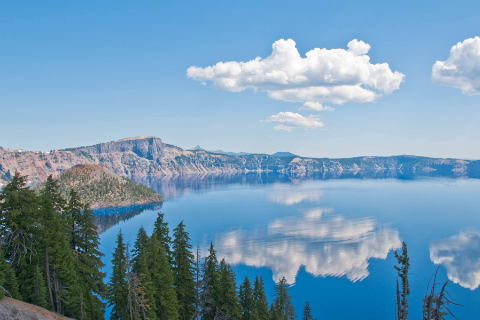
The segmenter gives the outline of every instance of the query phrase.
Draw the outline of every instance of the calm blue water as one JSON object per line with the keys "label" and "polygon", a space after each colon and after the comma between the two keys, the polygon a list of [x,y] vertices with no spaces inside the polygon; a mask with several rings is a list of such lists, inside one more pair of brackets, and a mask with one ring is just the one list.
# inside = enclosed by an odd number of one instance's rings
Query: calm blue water
{"label": "calm blue water", "polygon": [[452,308],[456,315],[463,320],[478,319],[480,312],[480,242],[480,179],[433,178],[385,179],[292,179],[286,176],[252,174],[229,176],[189,176],[138,180],[160,191],[166,199],[162,206],[150,206],[97,211],[101,234],[101,251],[105,253],[106,273],[110,273],[110,262],[116,236],[121,228],[125,239],[133,245],[138,230],[142,224],[150,235],[158,211],[163,211],[171,230],[183,219],[195,247],[197,243],[204,249],[213,241],[221,257],[234,264],[238,283],[246,276],[253,278],[257,275],[263,275],[269,297],[273,292],[274,281],[284,276],[294,285],[291,291],[296,312],[300,319],[306,301],[310,302],[315,317],[319,319],[394,319],[395,276],[393,251],[400,246],[402,240],[407,241],[411,262],[411,316],[420,320],[421,301],[428,281],[440,263],[439,276],[441,281],[453,280],[447,287],[452,297],[464,306]]}

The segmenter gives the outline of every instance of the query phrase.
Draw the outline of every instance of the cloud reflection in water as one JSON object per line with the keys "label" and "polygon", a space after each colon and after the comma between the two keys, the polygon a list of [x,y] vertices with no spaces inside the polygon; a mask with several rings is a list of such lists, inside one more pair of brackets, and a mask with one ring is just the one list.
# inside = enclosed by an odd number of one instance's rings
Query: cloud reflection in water
{"label": "cloud reflection in water", "polygon": [[232,264],[244,264],[250,266],[270,268],[273,272],[273,277],[275,281],[285,276],[289,283],[293,283],[300,268],[304,265],[307,272],[316,276],[333,276],[338,277],[345,276],[353,282],[362,280],[369,275],[368,267],[370,258],[376,258],[385,259],[390,251],[401,247],[401,242],[397,231],[387,227],[383,227],[371,218],[353,219],[347,219],[341,216],[330,214],[332,209],[316,208],[308,211],[301,217],[289,217],[272,221],[266,230],[257,230],[250,232],[239,230],[225,233],[218,236],[216,240],[219,256],[225,256],[227,261]]}
{"label": "cloud reflection in water", "polygon": [[460,285],[465,288],[473,290],[480,286],[480,233],[475,231],[464,232],[446,239],[436,240],[430,244],[430,260],[436,264],[443,264],[447,271],[448,278],[455,283]]}

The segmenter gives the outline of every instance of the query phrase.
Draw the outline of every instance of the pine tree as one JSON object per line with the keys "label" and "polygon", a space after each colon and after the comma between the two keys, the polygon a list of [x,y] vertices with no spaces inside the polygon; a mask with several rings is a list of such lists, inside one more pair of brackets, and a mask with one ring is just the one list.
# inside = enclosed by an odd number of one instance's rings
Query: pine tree
{"label": "pine tree", "polygon": [[277,284],[274,289],[274,293],[275,299],[272,304],[270,312],[272,320],[294,320],[296,316],[292,302],[292,298],[289,293],[290,285],[287,284],[285,277],[283,277]]}
{"label": "pine tree", "polygon": [[303,316],[303,320],[314,320],[313,316],[311,314],[311,308],[308,301],[306,304],[304,308]]}
{"label": "pine tree", "polygon": [[84,310],[89,319],[104,319],[104,303],[99,299],[105,295],[107,289],[103,279],[106,273],[100,272],[104,265],[101,259],[104,255],[99,250],[100,243],[96,225],[94,223],[94,217],[91,210],[87,204],[83,209],[83,214],[75,219],[79,220],[77,225],[78,231],[76,234],[75,246],[77,250],[79,258],[79,268],[78,272],[85,292],[84,296],[86,304]]}
{"label": "pine tree", "polygon": [[157,239],[163,247],[167,256],[169,265],[173,265],[173,256],[171,248],[172,242],[170,235],[169,237],[169,232],[168,223],[164,222],[164,214],[159,212],[156,220],[154,224],[154,229],[151,237],[156,237]]}
{"label": "pine tree", "polygon": [[156,300],[155,302],[156,289],[152,283],[151,274],[149,267],[150,256],[149,253],[150,248],[149,243],[150,239],[146,233],[144,228],[141,227],[138,232],[136,241],[134,245],[132,261],[132,273],[134,274],[136,290],[138,293],[138,297],[140,306],[139,315],[143,317],[143,315],[148,316],[149,319],[156,319],[158,310]]}
{"label": "pine tree", "polygon": [[239,297],[241,308],[242,320],[253,320],[255,313],[255,304],[253,292],[249,278],[246,276],[244,281],[240,287],[239,292]]}
{"label": "pine tree", "polygon": [[71,188],[69,195],[69,199],[68,204],[66,207],[65,212],[68,218],[68,227],[71,246],[73,250],[77,249],[78,242],[80,241],[79,236],[80,238],[79,231],[79,225],[82,219],[82,210],[84,205],[81,203],[80,198],[77,193]]}
{"label": "pine tree", "polygon": [[120,231],[117,237],[117,246],[113,254],[112,265],[112,274],[108,286],[107,295],[108,302],[107,306],[112,306],[110,319],[115,320],[128,319],[128,291],[126,277],[126,247],[123,241],[123,237],[121,231]]}
{"label": "pine tree", "polygon": [[185,230],[185,226],[182,221],[174,230],[173,251],[173,266],[174,286],[177,294],[177,298],[179,306],[179,319],[184,320],[189,320],[195,312],[195,303],[196,299],[195,294],[194,267],[194,257],[191,251],[192,247],[189,243],[190,239],[188,234]]}
{"label": "pine tree", "polygon": [[202,299],[202,320],[214,320],[219,299],[219,289],[220,275],[217,257],[216,256],[216,252],[212,242],[209,251],[209,256],[205,258],[205,261],[203,267],[203,271]]}
{"label": "pine tree", "polygon": [[7,184],[0,193],[0,236],[4,244],[4,249],[7,260],[11,263],[12,267],[16,270],[16,265],[21,257],[32,253],[34,240],[34,236],[37,232],[36,228],[38,220],[38,199],[33,190],[26,186],[27,180],[27,176],[21,176],[17,171],[9,184]]}
{"label": "pine tree", "polygon": [[21,300],[20,292],[19,291],[18,282],[16,277],[15,272],[11,266],[11,264],[6,261],[4,251],[3,253],[3,248],[0,243],[0,286],[5,290],[0,290],[0,298],[2,298],[6,295],[10,295],[12,297],[16,299]]}
{"label": "pine tree", "polygon": [[148,261],[148,269],[151,275],[151,282],[155,290],[154,297],[157,304],[157,317],[161,320],[174,320],[178,319],[178,307],[177,296],[173,284],[173,276],[164,247],[158,240],[158,238],[152,235],[150,238],[148,245],[147,257]]}
{"label": "pine tree", "polygon": [[269,315],[268,304],[267,298],[265,293],[264,282],[262,277],[258,278],[258,275],[255,279],[253,293],[254,297],[256,314],[257,314],[259,319],[268,319]]}
{"label": "pine tree", "polygon": [[394,253],[398,263],[398,266],[393,267],[396,269],[401,280],[401,289],[399,289],[398,278],[396,283],[397,295],[397,316],[399,320],[404,320],[408,319],[408,295],[410,294],[409,279],[408,279],[410,264],[410,260],[408,256],[407,247],[405,242],[402,243],[402,254]]}
{"label": "pine tree", "polygon": [[220,275],[218,293],[218,301],[217,305],[218,309],[225,313],[230,319],[241,319],[241,315],[239,301],[237,295],[235,274],[233,270],[230,265],[225,262],[224,258],[220,263]]}
{"label": "pine tree", "polygon": [[67,220],[64,214],[62,213],[65,206],[65,201],[61,196],[59,191],[58,183],[50,176],[47,180],[40,194],[40,206],[42,233],[41,240],[44,246],[45,268],[47,283],[47,289],[51,307],[58,313],[73,317],[81,316],[81,310],[80,306],[84,303],[83,299],[81,283],[77,272],[77,267],[79,262],[77,254],[71,250],[67,233]]}

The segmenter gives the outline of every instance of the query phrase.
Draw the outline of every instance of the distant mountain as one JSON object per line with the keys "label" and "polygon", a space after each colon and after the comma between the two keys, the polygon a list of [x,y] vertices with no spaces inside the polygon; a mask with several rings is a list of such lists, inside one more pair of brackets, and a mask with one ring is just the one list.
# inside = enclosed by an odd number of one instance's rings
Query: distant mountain
{"label": "distant mountain", "polygon": [[209,150],[208,152],[212,153],[228,155],[233,156],[240,156],[249,155],[252,153],[238,152],[228,152],[220,150]]}
{"label": "distant mountain", "polygon": [[281,158],[284,157],[298,157],[298,156],[292,153],[288,152],[277,152],[273,154],[272,155],[272,156]]}
{"label": "distant mountain", "polygon": [[198,145],[191,150],[193,150],[197,151],[201,150],[205,150]]}
{"label": "distant mountain", "polygon": [[100,165],[94,165],[86,164],[84,165],[77,165],[64,172],[56,179],[59,183],[61,193],[66,199],[71,188],[75,190],[83,203],[90,203],[91,207],[103,207],[122,206],[135,204],[158,203],[162,202],[162,196],[155,191],[142,184],[138,184],[132,180],[121,177]]}
{"label": "distant mountain", "polygon": [[319,158],[308,158],[291,156],[281,157],[263,154],[230,155],[210,152],[203,150],[184,150],[175,146],[164,143],[161,139],[154,137],[135,137],[89,146],[49,152],[36,152],[17,150],[0,149],[0,184],[4,184],[9,181],[16,171],[29,176],[29,182],[38,183],[43,181],[51,174],[57,176],[68,169],[79,164],[98,164],[122,177],[146,177],[185,174],[210,174],[258,172],[273,172],[299,175],[324,174],[329,176],[352,175],[359,173],[384,171],[417,174],[426,174],[464,176],[480,176],[480,161],[471,161],[455,159],[443,159],[413,156],[367,157],[359,157],[339,159]]}

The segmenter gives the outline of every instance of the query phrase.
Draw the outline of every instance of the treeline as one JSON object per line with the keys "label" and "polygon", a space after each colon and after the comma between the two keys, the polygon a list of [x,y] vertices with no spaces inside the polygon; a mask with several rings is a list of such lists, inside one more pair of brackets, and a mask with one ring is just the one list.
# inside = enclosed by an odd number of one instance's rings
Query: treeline
{"label": "treeline", "polygon": [[[192,319],[213,320],[229,319],[236,320],[292,320],[296,318],[291,296],[289,292],[290,287],[284,278],[277,283],[274,289],[273,301],[269,306],[262,277],[256,277],[253,284],[247,276],[238,288],[235,274],[231,266],[222,259],[219,263],[213,244],[209,248],[207,256],[202,259],[199,247],[193,255],[189,236],[182,221],[173,231],[173,240],[169,235],[169,229],[163,214],[159,212],[152,235],[148,236],[143,227],[139,229],[132,251],[124,241],[121,231],[118,235],[112,261],[112,273],[108,286],[108,306],[112,307],[110,320],[129,319],[149,319],[188,320]],[[307,320],[312,319],[310,306],[307,302],[304,310],[303,319]]]}
{"label": "treeline", "polygon": [[99,239],[91,210],[88,205],[81,203],[77,194],[71,190],[68,202],[60,195],[58,183],[50,176],[39,194],[26,186],[27,178],[16,173],[9,184],[0,192],[0,287],[0,297],[6,295],[53,311],[66,316],[78,319],[104,319],[105,306],[101,299],[105,294],[107,288],[103,281],[105,274],[100,271],[103,266],[101,259],[103,255],[98,249]]}

